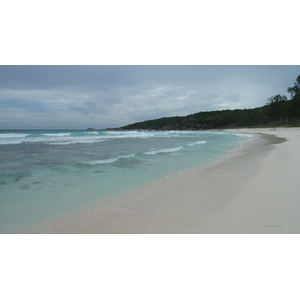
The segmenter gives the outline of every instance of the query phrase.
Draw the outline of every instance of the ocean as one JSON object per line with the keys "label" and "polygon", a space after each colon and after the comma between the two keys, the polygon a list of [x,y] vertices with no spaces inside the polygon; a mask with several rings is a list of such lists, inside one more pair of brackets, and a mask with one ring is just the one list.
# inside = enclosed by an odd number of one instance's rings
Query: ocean
{"label": "ocean", "polygon": [[0,130],[0,233],[6,233],[41,222],[55,218],[67,213],[102,205],[130,190],[149,184],[185,170],[210,164],[218,160],[234,151],[253,136],[246,134],[239,134],[215,131],[85,131],[57,130],[53,131],[23,130]]}

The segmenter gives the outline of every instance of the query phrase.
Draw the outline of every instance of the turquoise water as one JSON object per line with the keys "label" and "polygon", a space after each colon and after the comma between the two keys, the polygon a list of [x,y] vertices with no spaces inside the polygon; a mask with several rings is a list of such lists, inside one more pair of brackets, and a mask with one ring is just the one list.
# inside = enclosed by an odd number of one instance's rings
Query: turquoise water
{"label": "turquoise water", "polygon": [[221,132],[199,131],[52,131],[8,131],[0,131],[0,232],[2,233],[56,217],[61,214],[88,206],[98,205],[134,188],[153,182],[181,171],[211,163],[231,152],[253,136]]}

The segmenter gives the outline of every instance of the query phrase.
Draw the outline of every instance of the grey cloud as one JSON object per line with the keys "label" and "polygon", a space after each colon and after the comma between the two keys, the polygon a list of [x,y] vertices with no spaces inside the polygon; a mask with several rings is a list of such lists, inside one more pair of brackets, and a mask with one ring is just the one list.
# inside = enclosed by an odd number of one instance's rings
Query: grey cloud
{"label": "grey cloud", "polygon": [[[184,115],[202,111],[221,109],[250,108],[264,105],[269,97],[279,93],[286,94],[287,87],[292,85],[300,71],[300,66],[0,66],[0,126],[4,128],[20,122],[26,127],[25,120],[39,127],[43,118],[49,128],[54,126],[79,127],[111,127],[125,125],[129,123],[166,116]],[[22,111],[24,115],[24,123],[22,119]]]}

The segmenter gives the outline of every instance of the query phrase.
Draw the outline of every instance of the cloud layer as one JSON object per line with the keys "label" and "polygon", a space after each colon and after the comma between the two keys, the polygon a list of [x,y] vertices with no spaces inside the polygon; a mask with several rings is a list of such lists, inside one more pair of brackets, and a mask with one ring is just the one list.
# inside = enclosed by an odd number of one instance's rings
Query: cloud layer
{"label": "cloud layer", "polygon": [[286,94],[287,87],[291,86],[300,72],[300,66],[0,66],[0,129],[11,128],[33,128],[54,129],[63,128],[72,129],[117,127],[140,121],[167,116],[185,115],[201,111],[246,108],[251,108],[264,105],[270,97],[278,93]]}

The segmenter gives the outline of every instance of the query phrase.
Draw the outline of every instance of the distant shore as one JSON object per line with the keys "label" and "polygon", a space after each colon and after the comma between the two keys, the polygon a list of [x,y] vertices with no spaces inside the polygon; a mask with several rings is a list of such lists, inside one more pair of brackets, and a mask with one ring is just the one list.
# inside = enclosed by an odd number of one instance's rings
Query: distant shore
{"label": "distant shore", "polygon": [[29,232],[34,233],[179,233],[300,233],[300,191],[299,187],[300,143],[300,128],[270,128],[265,129],[251,129],[227,130],[233,132],[256,134],[259,138],[247,143],[233,155],[208,167],[196,168],[176,175],[130,193],[103,207],[63,218],[53,223],[40,224]]}

